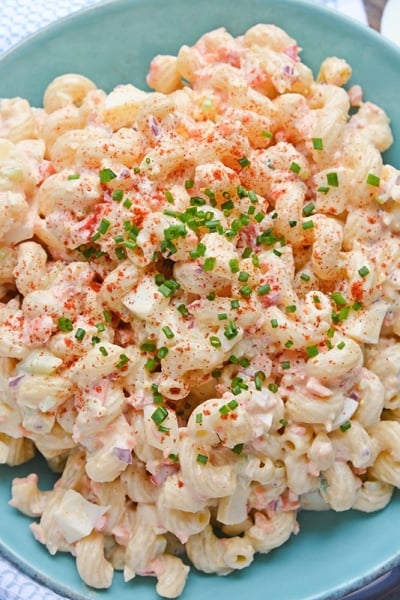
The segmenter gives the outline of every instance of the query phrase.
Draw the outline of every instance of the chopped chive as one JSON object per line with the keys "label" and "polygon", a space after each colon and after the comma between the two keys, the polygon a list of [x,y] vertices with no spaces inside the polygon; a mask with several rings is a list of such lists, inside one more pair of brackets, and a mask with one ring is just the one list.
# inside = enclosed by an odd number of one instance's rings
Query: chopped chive
{"label": "chopped chive", "polygon": [[300,276],[300,280],[301,279],[306,282],[309,282],[311,278],[308,274],[303,272]]}
{"label": "chopped chive", "polygon": [[201,413],[197,413],[196,415],[195,422],[199,424],[201,424],[203,420],[203,414]]}
{"label": "chopped chive", "polygon": [[144,366],[145,369],[149,371],[151,371],[155,369],[157,365],[157,361],[155,359],[151,358],[149,358],[146,362]]}
{"label": "chopped chive", "polygon": [[347,304],[347,301],[345,297],[339,292],[335,292],[331,294],[331,299],[339,306],[343,306]]}
{"label": "chopped chive", "polygon": [[324,193],[324,194],[328,193],[330,188],[328,187],[330,186],[320,186],[317,188],[317,192]]}
{"label": "chopped chive", "polygon": [[261,133],[262,136],[266,138],[272,138],[273,134],[270,131],[266,130],[262,130]]}
{"label": "chopped chive", "polygon": [[238,362],[241,367],[246,368],[250,366],[250,361],[247,357],[243,356],[239,358]]}
{"label": "chopped chive", "polygon": [[247,167],[251,164],[249,159],[245,156],[237,160],[242,168],[246,168]]}
{"label": "chopped chive", "polygon": [[225,211],[228,211],[233,209],[235,205],[232,199],[230,199],[225,202],[221,204],[221,209]]}
{"label": "chopped chive", "polygon": [[361,302],[357,301],[353,303],[352,308],[353,310],[357,311],[362,310],[360,309],[364,306],[363,305]]}
{"label": "chopped chive", "polygon": [[120,359],[116,366],[119,370],[120,369],[129,362],[129,357],[125,354],[120,354],[119,359]]}
{"label": "chopped chive", "polygon": [[240,268],[239,265],[239,261],[236,259],[230,259],[229,262],[229,267],[232,273],[236,273],[239,272]]}
{"label": "chopped chive", "polygon": [[238,443],[230,450],[236,454],[241,454],[243,450],[244,444],[242,443]]}
{"label": "chopped chive", "polygon": [[112,317],[110,312],[107,310],[103,310],[103,314],[105,322],[110,323],[112,321]]}
{"label": "chopped chive", "polygon": [[312,229],[314,226],[314,222],[311,220],[310,220],[302,223],[302,227],[304,231],[305,230]]}
{"label": "chopped chive", "polygon": [[123,207],[128,209],[131,208],[132,205],[132,201],[128,198],[126,198],[123,203]]}
{"label": "chopped chive", "polygon": [[231,399],[227,404],[228,407],[231,411],[236,409],[239,405],[237,401],[235,399]]}
{"label": "chopped chive", "polygon": [[278,251],[280,250],[274,249],[273,248],[273,252],[276,256],[280,257],[282,256],[282,252]]}
{"label": "chopped chive", "polygon": [[83,328],[79,328],[76,330],[75,337],[78,341],[82,341],[86,334],[86,332]]}
{"label": "chopped chive", "polygon": [[365,277],[370,273],[370,271],[367,266],[364,265],[364,266],[359,269],[358,272],[360,276],[364,278]]}
{"label": "chopped chive", "polygon": [[164,334],[167,338],[167,339],[171,339],[174,338],[174,333],[169,326],[165,326],[161,328]]}
{"label": "chopped chive", "polygon": [[251,189],[248,193],[248,197],[251,203],[253,204],[257,204],[258,202],[258,198],[256,193],[252,190]]}
{"label": "chopped chive", "polygon": [[316,357],[319,353],[318,347],[315,345],[310,346],[306,347],[306,352],[309,358],[311,358]]}
{"label": "chopped chive", "polygon": [[169,351],[169,350],[166,346],[162,346],[158,351],[156,357],[160,360],[164,359],[167,355]]}
{"label": "chopped chive", "polygon": [[221,377],[222,373],[221,370],[217,369],[216,369],[211,372],[212,377],[217,379]]}
{"label": "chopped chive", "polygon": [[337,346],[338,349],[343,349],[345,347],[345,343],[346,342],[342,341],[338,343]]}
{"label": "chopped chive", "polygon": [[172,296],[180,286],[180,284],[174,280],[165,280],[159,285],[158,289],[163,296],[168,298]]}
{"label": "chopped chive", "polygon": [[164,433],[169,433],[170,429],[170,427],[162,426],[164,425],[159,425],[157,429],[158,429],[159,432]]}
{"label": "chopped chive", "polygon": [[214,301],[216,297],[216,292],[213,291],[209,293],[206,297],[209,301]]}
{"label": "chopped chive", "polygon": [[100,346],[99,349],[100,353],[104,356],[108,356],[108,352],[104,346]]}
{"label": "chopped chive", "polygon": [[241,282],[247,282],[249,278],[249,273],[242,271],[241,271],[238,276],[238,280]]}
{"label": "chopped chive", "polygon": [[262,296],[265,295],[271,291],[271,287],[268,283],[260,286],[259,286],[257,290],[258,294]]}
{"label": "chopped chive", "polygon": [[371,185],[375,187],[379,187],[380,183],[380,177],[375,175],[371,173],[369,173],[367,177],[367,184]]}
{"label": "chopped chive", "polygon": [[67,180],[75,180],[80,179],[80,175],[78,174],[70,174],[69,176],[68,174]]}
{"label": "chopped chive", "polygon": [[295,220],[290,220],[289,222],[289,226],[292,228],[296,226],[297,225],[297,221]]}
{"label": "chopped chive", "polygon": [[168,455],[168,458],[173,462],[179,462],[179,456],[177,454],[173,453],[172,453]]}
{"label": "chopped chive", "polygon": [[341,308],[338,314],[338,319],[339,321],[343,321],[347,319],[350,310],[350,306],[346,306]]}
{"label": "chopped chive", "polygon": [[312,140],[313,148],[316,150],[323,150],[323,140],[320,138],[312,138]]}
{"label": "chopped chive", "polygon": [[248,196],[248,192],[245,187],[239,184],[236,189],[237,194],[239,198],[244,198]]}
{"label": "chopped chive", "polygon": [[255,375],[254,382],[256,390],[261,391],[262,389],[263,382],[264,382],[266,377],[264,372],[260,371],[258,371]]}
{"label": "chopped chive", "polygon": [[163,397],[161,393],[159,392],[158,387],[157,385],[153,383],[151,387],[152,391],[153,398],[153,402],[156,404],[160,404],[163,403]]}
{"label": "chopped chive", "polygon": [[91,341],[91,342],[93,346],[98,343],[100,343],[101,339],[100,337],[96,336],[92,336]]}
{"label": "chopped chive", "polygon": [[351,422],[349,421],[347,421],[340,425],[340,430],[343,432],[345,432],[351,428]]}
{"label": "chopped chive", "polygon": [[276,393],[278,390],[278,385],[274,383],[271,383],[266,386],[269,388],[267,389],[273,393]]}
{"label": "chopped chive", "polygon": [[252,257],[252,263],[255,267],[259,267],[260,265],[260,263],[258,255],[254,254]]}
{"label": "chopped chive", "polygon": [[117,175],[112,169],[108,168],[104,168],[99,171],[100,182],[103,183],[107,183],[113,179],[117,177]]}
{"label": "chopped chive", "polygon": [[315,209],[315,205],[311,202],[309,203],[303,207],[303,215],[307,217],[311,215]]}
{"label": "chopped chive", "polygon": [[288,349],[292,348],[293,344],[294,344],[293,340],[287,340],[286,344],[285,342],[285,347]]}
{"label": "chopped chive", "polygon": [[285,370],[289,369],[290,367],[290,361],[286,360],[281,362],[281,368]]}
{"label": "chopped chive", "polygon": [[270,320],[272,328],[276,328],[278,327],[278,323],[277,319],[271,319],[271,322]]}
{"label": "chopped chive", "polygon": [[194,196],[190,198],[190,206],[194,207],[203,206],[206,204],[206,200],[203,198],[199,196]]}
{"label": "chopped chive", "polygon": [[168,411],[165,407],[161,406],[157,407],[153,413],[152,412],[151,418],[153,421],[157,426],[161,424],[168,416]]}
{"label": "chopped chive", "polygon": [[122,247],[116,247],[114,251],[115,251],[115,254],[119,260],[124,260],[126,257],[126,252],[124,248]]}
{"label": "chopped chive", "polygon": [[190,313],[189,312],[187,308],[184,304],[181,304],[177,307],[178,313],[179,311],[182,316],[186,316]]}
{"label": "chopped chive", "polygon": [[236,309],[238,309],[240,306],[240,301],[237,299],[232,299],[231,302],[231,308]]}
{"label": "chopped chive", "polygon": [[300,172],[301,168],[301,166],[297,163],[296,162],[292,162],[289,168],[291,171],[297,174]]}
{"label": "chopped chive", "polygon": [[207,456],[202,454],[198,454],[196,458],[196,461],[202,464],[206,464],[208,462],[208,458]]}
{"label": "chopped chive", "polygon": [[228,317],[227,313],[219,313],[217,316],[218,320],[227,320],[228,318]]}
{"label": "chopped chive", "polygon": [[326,176],[328,185],[332,187],[338,187],[339,185],[339,181],[337,172],[328,172]]}
{"label": "chopped chive", "polygon": [[240,294],[244,297],[249,297],[252,293],[252,287],[249,285],[244,285],[246,286],[242,286],[239,290]]}
{"label": "chopped chive", "polygon": [[296,312],[297,308],[296,305],[289,305],[285,307],[285,312],[289,314],[292,313]]}
{"label": "chopped chive", "polygon": [[189,179],[184,182],[185,189],[190,189],[194,187],[194,180],[192,179]]}
{"label": "chopped chive", "polygon": [[122,200],[124,195],[124,191],[121,189],[117,189],[113,191],[112,195],[112,199],[117,202],[123,201]]}
{"label": "chopped chive", "polygon": [[232,339],[238,335],[238,331],[236,323],[234,321],[230,321],[229,325],[224,329],[224,334],[227,339]]}
{"label": "chopped chive", "polygon": [[209,340],[211,345],[215,348],[220,348],[222,345],[221,340],[216,336],[210,336]]}
{"label": "chopped chive", "polygon": [[140,351],[143,352],[155,352],[153,351],[157,349],[157,347],[154,342],[153,342],[145,341],[147,342],[142,342],[144,343],[140,345]]}
{"label": "chopped chive", "polygon": [[216,257],[207,257],[204,262],[203,265],[203,271],[208,272],[213,270],[215,266],[216,262]]}
{"label": "chopped chive", "polygon": [[211,189],[207,188],[204,191],[204,193],[209,199],[211,206],[215,207],[217,203],[216,200],[215,194]]}
{"label": "chopped chive", "polygon": [[161,285],[164,281],[165,283],[165,276],[161,273],[157,273],[154,279],[157,286]]}
{"label": "chopped chive", "polygon": [[73,330],[73,325],[71,320],[67,317],[62,317],[58,318],[58,327],[60,331],[65,332],[69,332]]}

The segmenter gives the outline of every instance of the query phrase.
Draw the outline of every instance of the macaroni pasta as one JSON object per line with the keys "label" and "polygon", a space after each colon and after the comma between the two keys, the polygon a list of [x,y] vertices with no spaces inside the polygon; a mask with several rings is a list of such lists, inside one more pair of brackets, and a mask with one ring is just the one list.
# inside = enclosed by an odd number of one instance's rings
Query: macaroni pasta
{"label": "macaroni pasta", "polygon": [[149,93],[124,84],[107,93],[83,76],[71,73],[55,78],[45,91],[42,109],[16,97],[0,101],[0,462],[18,466],[39,451],[60,477],[53,490],[41,491],[36,474],[13,481],[11,505],[39,522],[31,525],[33,536],[51,552],[71,552],[83,581],[95,588],[111,587],[114,571],[119,569],[127,582],[138,576],[155,576],[157,593],[170,599],[182,594],[191,564],[205,572],[223,575],[250,565],[256,553],[268,553],[298,532],[298,510],[380,510],[390,501],[394,487],[400,487],[400,306],[399,171],[383,162],[382,153],[393,141],[388,119],[383,110],[364,98],[360,86],[348,87],[352,68],[340,57],[327,57],[316,77],[301,60],[297,42],[273,24],[258,24],[235,39],[223,28],[205,34],[191,47],[183,46],[176,56],[155,56],[148,74]]}

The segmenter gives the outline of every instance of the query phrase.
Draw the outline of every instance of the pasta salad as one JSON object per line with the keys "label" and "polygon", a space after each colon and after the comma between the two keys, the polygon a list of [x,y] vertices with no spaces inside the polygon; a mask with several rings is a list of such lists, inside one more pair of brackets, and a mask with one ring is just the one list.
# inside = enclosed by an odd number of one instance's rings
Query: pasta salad
{"label": "pasta salad", "polygon": [[381,157],[393,141],[388,117],[382,109],[364,98],[361,86],[349,84],[352,67],[340,57],[327,57],[316,76],[302,60],[297,42],[274,24],[257,24],[235,39],[224,27],[205,34],[191,47],[183,45],[176,56],[156,55],[148,72],[149,92],[126,83],[107,93],[83,75],[66,74],[51,81],[44,94],[42,109],[19,97],[0,101],[0,462],[13,466],[28,461],[39,451],[59,477],[53,489],[43,491],[36,473],[13,480],[11,505],[32,518],[32,535],[52,553],[72,553],[81,579],[94,588],[109,588],[118,569],[127,583],[137,576],[155,576],[157,594],[172,599],[182,594],[191,565],[204,572],[224,575],[250,565],[256,553],[268,553],[298,533],[299,510],[376,511],[385,507],[400,484],[400,240],[399,236],[400,172]]}

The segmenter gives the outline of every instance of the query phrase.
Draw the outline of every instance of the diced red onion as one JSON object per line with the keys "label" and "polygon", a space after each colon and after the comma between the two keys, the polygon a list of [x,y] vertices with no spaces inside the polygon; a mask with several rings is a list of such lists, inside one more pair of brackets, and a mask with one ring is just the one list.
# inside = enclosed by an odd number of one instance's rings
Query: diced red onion
{"label": "diced red onion", "polygon": [[132,455],[131,450],[124,448],[113,447],[113,452],[120,461],[125,463],[128,464],[132,464]]}
{"label": "diced red onion", "polygon": [[25,379],[25,374],[20,374],[20,375],[10,378],[8,384],[10,388],[13,388],[17,386],[24,377]]}
{"label": "diced red onion", "polygon": [[179,470],[179,465],[173,465],[163,464],[157,472],[151,476],[151,480],[153,484],[158,485],[163,484],[169,476],[175,473]]}
{"label": "diced red onion", "polygon": [[153,115],[150,115],[149,119],[151,130],[154,136],[157,137],[160,135],[160,130],[159,125],[156,119]]}

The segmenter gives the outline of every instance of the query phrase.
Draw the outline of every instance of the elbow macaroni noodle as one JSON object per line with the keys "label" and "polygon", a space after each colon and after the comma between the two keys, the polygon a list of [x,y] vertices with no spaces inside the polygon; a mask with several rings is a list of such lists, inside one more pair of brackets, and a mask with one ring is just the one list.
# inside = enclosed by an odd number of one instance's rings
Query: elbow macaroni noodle
{"label": "elbow macaroni noodle", "polygon": [[61,476],[53,490],[41,492],[36,474],[13,481],[11,505],[39,522],[31,525],[33,535],[53,554],[61,550],[73,554],[81,578],[94,589],[111,587],[115,568],[122,571],[126,582],[140,575],[156,577],[158,595],[172,599],[182,594],[189,571],[185,555],[198,570],[223,575],[250,565],[256,553],[268,553],[298,532],[298,510],[380,510],[390,501],[395,487],[400,487],[400,306],[399,171],[383,162],[382,153],[393,142],[389,121],[383,110],[363,98],[360,86],[346,88],[352,69],[343,58],[327,57],[316,78],[300,58],[297,42],[275,25],[258,24],[235,39],[223,28],[205,34],[191,47],[183,46],[176,56],[156,56],[150,66],[148,82],[154,91],[145,93],[131,85],[120,85],[107,94],[85,77],[73,73],[58,77],[46,89],[42,108],[32,107],[20,97],[0,101],[0,462],[13,466],[25,462],[38,450]]}

